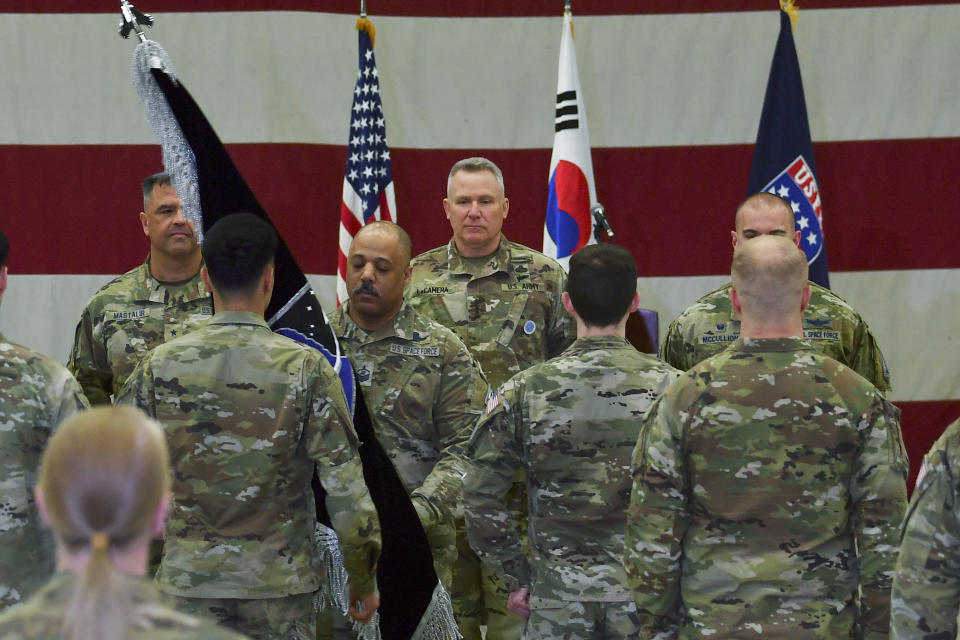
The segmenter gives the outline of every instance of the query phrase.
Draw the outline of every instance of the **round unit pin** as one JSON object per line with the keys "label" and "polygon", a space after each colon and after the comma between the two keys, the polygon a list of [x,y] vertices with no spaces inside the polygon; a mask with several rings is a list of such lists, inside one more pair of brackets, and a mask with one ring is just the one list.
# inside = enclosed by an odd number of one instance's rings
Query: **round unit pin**
{"label": "round unit pin", "polygon": [[534,321],[529,320],[523,325],[523,329],[526,334],[529,335],[533,334],[536,329],[536,325]]}

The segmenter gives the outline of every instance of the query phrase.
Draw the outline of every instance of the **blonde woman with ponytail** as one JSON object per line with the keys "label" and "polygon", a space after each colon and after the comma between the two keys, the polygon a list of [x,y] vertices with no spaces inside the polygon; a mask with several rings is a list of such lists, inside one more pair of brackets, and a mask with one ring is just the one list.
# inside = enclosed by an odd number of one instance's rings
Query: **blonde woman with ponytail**
{"label": "blonde woman with ponytail", "polygon": [[50,441],[42,459],[40,477],[34,494],[43,522],[52,528],[56,542],[57,574],[28,601],[0,616],[0,636],[5,640],[25,639],[38,640],[139,640],[143,639],[212,640],[242,640],[242,636],[208,622],[177,612],[161,604],[155,586],[143,579],[147,566],[149,542],[163,531],[169,499],[170,474],[166,439],[159,425],[132,407],[102,407],[76,414],[62,424]]}

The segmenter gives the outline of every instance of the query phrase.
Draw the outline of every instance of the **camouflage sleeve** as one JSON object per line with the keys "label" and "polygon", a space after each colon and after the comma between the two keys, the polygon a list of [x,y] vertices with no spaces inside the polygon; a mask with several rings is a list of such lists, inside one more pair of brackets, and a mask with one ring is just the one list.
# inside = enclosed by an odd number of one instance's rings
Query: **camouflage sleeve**
{"label": "camouflage sleeve", "polygon": [[89,307],[84,310],[75,332],[75,339],[68,362],[67,367],[75,377],[91,405],[110,404],[111,398],[113,377],[111,368],[104,348],[98,344],[93,335],[93,323]]}
{"label": "camouflage sleeve", "polygon": [[462,342],[455,335],[449,335],[446,353],[453,353],[452,357],[445,363],[441,378],[441,385],[434,408],[436,425],[442,448],[440,458],[422,484],[413,494],[424,496],[440,513],[449,512],[461,494],[465,465],[464,457],[466,444],[478,419],[482,413],[488,386],[479,366]]}
{"label": "camouflage sleeve", "polygon": [[50,399],[48,404],[51,414],[50,424],[54,427],[70,416],[89,407],[89,403],[78,383],[70,372],[58,366],[58,370],[47,389]]}
{"label": "camouflage sleeve", "polygon": [[633,457],[632,466],[633,480],[630,503],[628,508],[623,561],[629,584],[638,608],[642,637],[655,637],[659,634],[674,635],[679,621],[682,542],[688,522],[686,474],[682,452],[682,439],[678,416],[671,407],[666,396],[660,396],[648,410]]}
{"label": "camouflage sleeve", "polygon": [[960,517],[957,500],[957,483],[952,471],[949,458],[951,453],[948,449],[931,450],[924,461],[920,479],[912,497],[904,527],[892,590],[891,621],[891,637],[899,639],[915,639],[956,638],[958,630],[958,610],[960,606],[960,558],[957,553],[957,545],[960,540]]}
{"label": "camouflage sleeve", "polygon": [[150,357],[146,356],[139,362],[118,393],[115,401],[115,405],[130,405],[138,407],[151,417],[156,417],[155,397],[152,391],[153,386],[151,373],[149,367]]}
{"label": "camouflage sleeve", "polygon": [[521,450],[517,432],[517,408],[516,378],[509,381],[488,400],[488,411],[480,421],[468,445],[469,462],[464,483],[463,502],[469,543],[478,556],[499,568],[498,573],[503,577],[510,592],[531,585],[531,570],[522,549],[519,529],[506,504],[505,496],[512,486],[516,471],[522,467]]}
{"label": "camouflage sleeve", "polygon": [[686,371],[694,365],[689,363],[688,364],[687,349],[682,332],[680,318],[676,318],[669,326],[660,349],[660,359],[681,371]]}
{"label": "camouflage sleeve", "polygon": [[310,396],[310,409],[304,434],[308,454],[317,464],[318,477],[326,493],[326,506],[338,537],[351,587],[362,595],[376,590],[376,567],[381,547],[380,524],[365,482],[358,452],[358,441],[353,429],[343,392],[335,373],[327,366],[319,372],[308,373]]}
{"label": "camouflage sleeve", "polygon": [[562,294],[566,289],[566,274],[562,269],[558,269],[559,273],[559,284],[556,290],[551,310],[550,324],[547,338],[548,342],[548,357],[552,358],[563,352],[576,339],[576,328],[571,317],[562,304]]}
{"label": "camouflage sleeve", "polygon": [[898,545],[899,531],[906,505],[907,460],[899,425],[899,410],[873,391],[875,397],[868,414],[861,419],[858,429],[863,439],[857,457],[851,482],[851,521],[856,541],[861,592],[860,624],[867,636],[886,637],[889,631],[890,592]]}
{"label": "camouflage sleeve", "polygon": [[856,328],[853,346],[854,351],[852,355],[851,368],[869,381],[882,392],[889,392],[892,388],[890,377],[884,357],[876,340],[865,321],[858,317],[859,321]]}

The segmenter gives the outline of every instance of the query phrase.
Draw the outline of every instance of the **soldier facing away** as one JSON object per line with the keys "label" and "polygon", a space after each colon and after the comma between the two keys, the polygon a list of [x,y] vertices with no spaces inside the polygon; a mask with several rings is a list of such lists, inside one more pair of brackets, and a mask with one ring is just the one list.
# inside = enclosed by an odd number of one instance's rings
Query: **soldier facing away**
{"label": "soldier facing away", "polygon": [[346,277],[349,299],[332,315],[331,324],[359,373],[360,384],[372,415],[376,434],[405,484],[430,543],[436,572],[445,588],[449,590],[456,556],[454,514],[460,502],[464,470],[463,449],[482,410],[487,386],[479,367],[462,342],[450,330],[417,313],[403,300],[403,291],[410,278],[411,241],[405,230],[391,222],[379,221],[366,224],[356,234],[349,250]]}
{"label": "soldier facing away", "polygon": [[[624,338],[627,315],[638,307],[635,262],[626,248],[592,244],[573,254],[563,304],[576,321],[578,339],[558,357],[532,367],[511,378],[490,401],[470,443],[471,464],[465,482],[464,499],[470,543],[508,579],[510,609],[528,618],[524,635],[526,639],[638,638],[636,610],[621,560],[630,486],[630,461],[645,410],[681,372],[647,354],[640,353]],[[516,520],[508,512],[504,498],[519,468],[526,468],[529,500],[529,558],[524,555]]]}
{"label": "soldier facing away", "polygon": [[927,453],[907,512],[893,586],[891,621],[891,634],[893,638],[931,640],[957,637],[960,608],[960,556],[957,551],[960,540],[960,419],[948,426]]}
{"label": "soldier facing away", "polygon": [[[0,611],[20,603],[40,587],[54,571],[53,543],[48,533],[43,531],[34,504],[32,489],[36,482],[40,458],[48,440],[61,421],[72,414],[89,406],[76,380],[60,363],[8,340],[0,332]],[[0,230],[0,301],[7,287],[9,242],[4,232]]]}
{"label": "soldier facing away", "polygon": [[262,317],[272,295],[276,233],[268,223],[250,214],[232,214],[216,222],[205,237],[203,279],[212,292],[218,313],[198,331],[155,348],[137,367],[120,393],[120,401],[134,403],[162,423],[169,443],[174,476],[172,505],[157,582],[162,591],[174,595],[177,606],[190,612],[216,616],[222,622],[255,638],[315,637],[314,595],[321,585],[320,549],[313,535],[316,517],[311,481],[314,467],[327,494],[326,505],[339,538],[351,589],[351,616],[366,623],[378,607],[374,572],[380,548],[379,523],[362,474],[355,436],[339,379],[320,352],[272,332]]}
{"label": "soldier facing away", "polygon": [[[881,351],[866,322],[848,303],[834,293],[814,283],[810,283],[811,295],[803,319],[803,335],[822,353],[852,368],[883,392],[891,389],[890,376]],[[661,358],[684,371],[726,348],[741,334],[741,320],[730,299],[731,284],[727,284],[705,295],[679,315],[668,328],[661,350]],[[736,211],[735,230],[730,232],[734,250],[747,240],[763,235],[786,237],[799,244],[801,231],[795,228],[794,215],[789,202],[773,194],[761,192],[745,200]]]}
{"label": "soldier facing away", "polygon": [[165,438],[160,426],[132,407],[100,407],[74,415],[62,424],[44,452],[40,480],[36,489],[37,505],[45,523],[55,531],[57,574],[24,604],[0,615],[0,636],[6,640],[244,640],[244,636],[165,606],[153,582],[146,580],[148,541],[162,532],[169,502],[170,469]]}
{"label": "soldier facing away", "polygon": [[[454,331],[479,363],[490,386],[496,389],[516,373],[560,353],[573,339],[571,320],[560,302],[567,278],[558,262],[522,245],[508,241],[501,231],[509,210],[501,169],[487,159],[476,157],[455,162],[449,174],[443,208],[454,234],[448,244],[421,254],[412,261],[413,273],[405,295],[410,307]],[[465,640],[480,640],[480,623],[487,623],[486,640],[515,640],[521,633],[520,620],[506,612],[507,589],[488,566],[481,567],[461,531],[457,536],[460,555],[454,573],[454,607]],[[519,482],[513,500],[517,514],[526,508]]]}
{"label": "soldier facing away", "polygon": [[803,334],[803,311],[810,297],[805,256],[789,239],[763,235],[745,242],[733,254],[731,301],[741,318],[740,337],[726,350],[685,372],[650,409],[634,457],[634,481],[626,537],[625,562],[646,636],[693,638],[882,638],[888,635],[890,591],[899,528],[905,504],[907,463],[896,411],[874,386],[851,369],[821,354]]}
{"label": "soldier facing away", "polygon": [[142,184],[143,210],[139,215],[143,232],[150,240],[150,251],[144,263],[103,286],[89,301],[78,324],[68,364],[92,404],[109,404],[141,358],[155,346],[183,335],[202,325],[214,313],[209,293],[200,276],[202,257],[192,224],[184,215],[180,199],[167,173],[158,173],[145,178]]}

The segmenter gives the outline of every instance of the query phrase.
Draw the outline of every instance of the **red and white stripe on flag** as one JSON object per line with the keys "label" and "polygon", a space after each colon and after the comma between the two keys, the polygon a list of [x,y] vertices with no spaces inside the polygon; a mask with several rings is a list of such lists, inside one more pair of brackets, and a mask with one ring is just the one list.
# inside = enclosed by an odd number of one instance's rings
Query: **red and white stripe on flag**
{"label": "red and white stripe on flag", "polygon": [[559,59],[555,119],[555,132],[549,172],[547,211],[543,237],[543,253],[558,259],[566,269],[570,256],[579,248],[594,242],[591,208],[597,201],[586,114],[578,73],[571,11],[564,12]]}
{"label": "red and white stripe on flag", "polygon": [[348,298],[345,279],[350,245],[359,228],[373,220],[385,220],[396,221],[396,205],[389,150],[380,94],[379,76],[376,65],[373,47],[373,25],[362,17],[357,23],[359,46],[359,70],[353,96],[346,168],[344,179],[340,217],[337,283],[337,300],[339,305]]}

